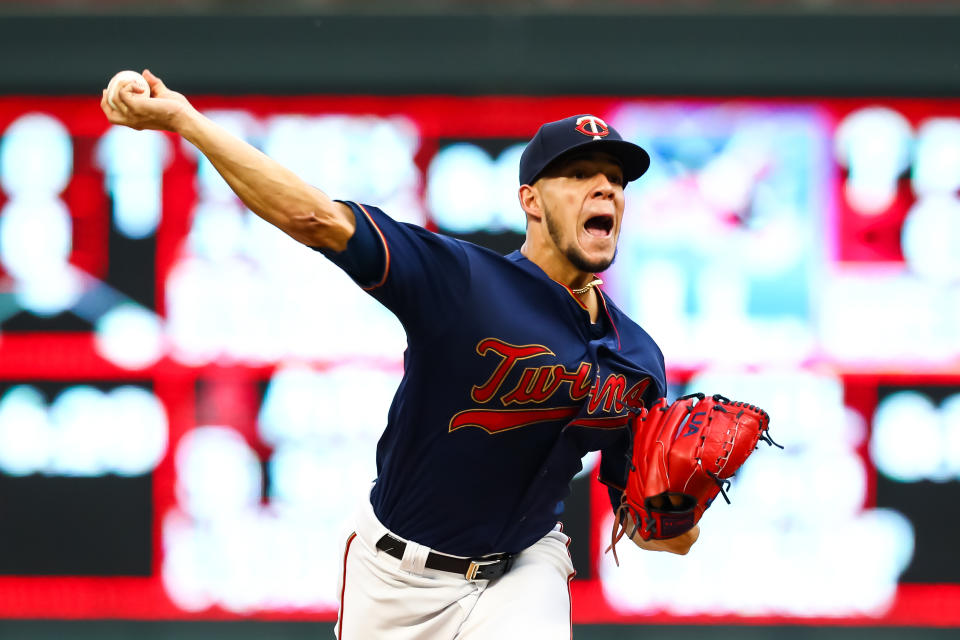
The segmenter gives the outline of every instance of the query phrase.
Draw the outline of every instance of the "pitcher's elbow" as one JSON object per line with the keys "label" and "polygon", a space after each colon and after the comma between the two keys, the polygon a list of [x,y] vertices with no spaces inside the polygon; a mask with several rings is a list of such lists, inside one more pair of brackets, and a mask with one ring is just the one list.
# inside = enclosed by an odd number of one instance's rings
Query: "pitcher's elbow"
{"label": "pitcher's elbow", "polygon": [[308,246],[328,249],[339,252],[345,250],[348,242],[353,233],[354,228],[341,216],[334,215],[314,209],[292,212],[288,217],[289,226],[286,232],[300,242]]}

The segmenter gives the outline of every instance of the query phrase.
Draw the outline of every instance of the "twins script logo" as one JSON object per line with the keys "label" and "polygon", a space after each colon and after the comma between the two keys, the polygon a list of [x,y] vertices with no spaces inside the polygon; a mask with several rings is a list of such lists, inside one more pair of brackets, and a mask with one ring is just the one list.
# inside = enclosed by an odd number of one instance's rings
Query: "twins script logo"
{"label": "twins script logo", "polygon": [[581,133],[588,136],[592,136],[595,140],[599,140],[609,134],[609,129],[606,123],[601,119],[595,116],[589,115],[578,117],[577,122],[576,130]]}
{"label": "twins script logo", "polygon": [[[568,371],[561,363],[524,368],[515,384],[508,388],[505,383],[512,372],[519,370],[518,364],[522,361],[538,357],[556,355],[548,348],[541,345],[514,345],[492,338],[487,338],[478,343],[476,350],[480,356],[493,355],[500,359],[487,382],[472,387],[471,398],[478,404],[493,404],[495,408],[472,409],[459,412],[450,420],[449,431],[470,426],[479,427],[491,434],[549,421],[572,421],[581,411],[581,402],[586,399],[588,416],[570,423],[577,426],[600,428],[614,428],[624,426],[629,418],[629,409],[640,409],[643,405],[642,397],[650,382],[647,376],[627,389],[627,380],[623,375],[610,373],[601,383],[598,376],[591,376],[592,363],[581,362],[575,371]],[[557,395],[565,393],[576,406],[514,408],[518,405],[543,404]]]}

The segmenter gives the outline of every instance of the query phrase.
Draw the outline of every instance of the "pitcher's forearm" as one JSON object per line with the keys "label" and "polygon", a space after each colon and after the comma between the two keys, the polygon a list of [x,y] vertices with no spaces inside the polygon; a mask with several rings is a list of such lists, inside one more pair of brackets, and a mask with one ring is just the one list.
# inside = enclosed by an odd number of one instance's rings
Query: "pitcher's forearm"
{"label": "pitcher's forearm", "polygon": [[346,206],[334,202],[322,191],[307,184],[294,173],[249,144],[233,135],[191,107],[186,107],[176,119],[174,130],[203,153],[245,205],[253,212],[304,244],[342,250],[353,233],[355,225],[352,213]]}

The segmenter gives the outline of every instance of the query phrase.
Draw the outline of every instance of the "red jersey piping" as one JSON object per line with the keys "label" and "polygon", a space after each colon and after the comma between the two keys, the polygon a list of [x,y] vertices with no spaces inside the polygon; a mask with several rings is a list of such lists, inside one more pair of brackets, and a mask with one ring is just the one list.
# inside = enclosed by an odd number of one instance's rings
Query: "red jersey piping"
{"label": "red jersey piping", "polygon": [[361,288],[365,291],[370,291],[380,287],[385,283],[389,272],[390,264],[390,251],[384,235],[372,217],[363,205],[358,203],[357,205],[361,210],[373,226],[377,233],[383,245],[385,252],[385,265],[383,275],[380,281],[373,285]]}
{"label": "red jersey piping", "polygon": [[617,349],[620,350],[621,348],[621,344],[619,332],[613,320],[606,303],[605,298],[602,294],[602,291],[598,290],[598,294],[603,305],[604,310],[617,337]]}

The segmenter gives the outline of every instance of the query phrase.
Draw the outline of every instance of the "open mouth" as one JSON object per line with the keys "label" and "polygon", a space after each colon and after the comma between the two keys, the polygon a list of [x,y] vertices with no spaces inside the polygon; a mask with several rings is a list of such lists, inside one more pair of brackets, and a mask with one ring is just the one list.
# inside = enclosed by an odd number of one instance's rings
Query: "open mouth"
{"label": "open mouth", "polygon": [[597,215],[588,219],[584,224],[584,228],[590,235],[602,237],[609,236],[612,231],[614,222],[613,216],[607,215]]}

